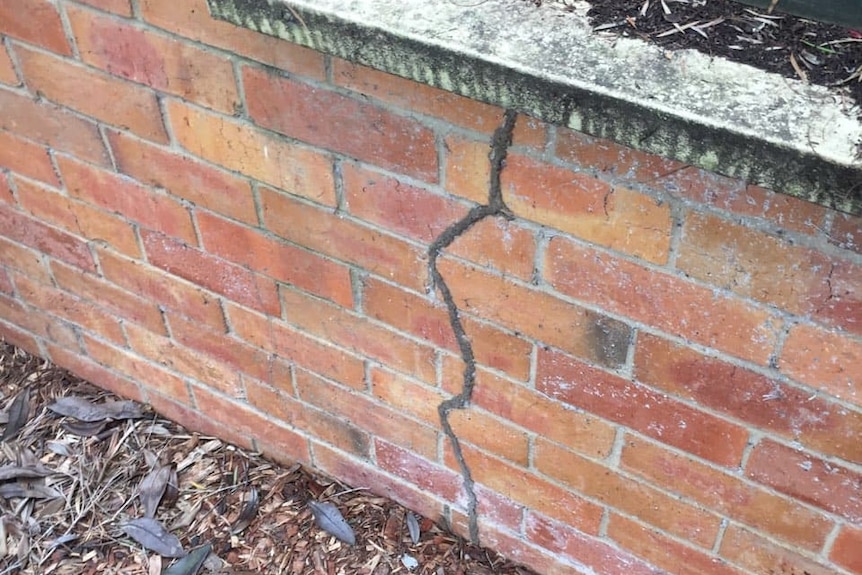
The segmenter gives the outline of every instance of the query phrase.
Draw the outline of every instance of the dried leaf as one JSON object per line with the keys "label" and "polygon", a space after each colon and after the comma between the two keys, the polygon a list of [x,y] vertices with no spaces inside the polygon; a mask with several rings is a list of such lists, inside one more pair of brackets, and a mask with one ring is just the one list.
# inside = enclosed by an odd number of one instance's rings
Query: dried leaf
{"label": "dried leaf", "polygon": [[29,388],[25,388],[14,398],[9,409],[9,420],[0,439],[0,442],[5,442],[15,438],[20,430],[26,425],[29,417],[29,397],[30,395]]}
{"label": "dried leaf", "polygon": [[95,404],[78,397],[61,397],[47,407],[52,411],[60,415],[72,417],[80,421],[93,422],[109,419],[130,419],[139,418],[143,416],[139,405],[132,401],[109,401],[99,404]]}
{"label": "dried leaf", "polygon": [[247,500],[240,514],[231,529],[231,533],[235,535],[242,532],[250,523],[253,520],[257,513],[259,498],[257,489],[252,488],[250,492]]}
{"label": "dried leaf", "polygon": [[144,516],[150,518],[154,517],[159,504],[165,492],[171,473],[171,466],[165,465],[153,469],[140,481],[138,496],[144,508]]}
{"label": "dried leaf", "polygon": [[169,478],[162,499],[162,503],[167,507],[173,506],[179,498],[179,491],[178,487],[179,483],[176,468],[171,464]]}
{"label": "dried leaf", "polygon": [[185,555],[179,540],[176,536],[168,532],[157,520],[150,518],[137,518],[124,523],[121,527],[126,534],[145,548],[166,557],[180,557]]}
{"label": "dried leaf", "polygon": [[192,551],[187,555],[175,563],[161,575],[196,575],[200,568],[206,560],[211,551],[213,545],[207,544]]}
{"label": "dried leaf", "polygon": [[420,527],[418,521],[416,517],[412,512],[408,511],[406,515],[406,522],[410,536],[411,540],[414,545],[418,543],[420,538]]}
{"label": "dried leaf", "polygon": [[17,483],[0,485],[0,497],[7,498],[19,497],[24,498],[49,499],[62,497],[62,493],[52,488],[42,485],[24,485]]}
{"label": "dried leaf", "polygon": [[355,545],[355,534],[338,509],[332,503],[319,503],[309,499],[308,504],[314,516],[316,524],[322,529],[339,540],[349,545]]}
{"label": "dried leaf", "polygon": [[102,432],[105,428],[107,423],[104,419],[100,421],[91,422],[75,421],[65,421],[60,424],[62,428],[72,434],[82,437],[91,437],[96,436]]}
{"label": "dried leaf", "polygon": [[29,466],[10,465],[0,466],[0,481],[6,481],[11,479],[24,478],[37,478],[46,476],[55,473],[49,469],[41,469]]}

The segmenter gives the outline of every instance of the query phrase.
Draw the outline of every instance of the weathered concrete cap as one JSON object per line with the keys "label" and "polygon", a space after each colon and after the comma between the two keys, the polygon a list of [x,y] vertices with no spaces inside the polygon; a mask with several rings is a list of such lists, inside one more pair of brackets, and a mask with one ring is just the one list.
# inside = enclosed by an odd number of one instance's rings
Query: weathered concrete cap
{"label": "weathered concrete cap", "polygon": [[734,177],[850,213],[862,214],[862,122],[850,99],[839,90],[811,85],[689,50],[670,53],[642,41],[594,33],[585,15],[589,5],[579,1],[573,14],[549,5],[539,8],[519,0],[290,0],[289,5],[281,0],[208,0],[213,16],[329,54],[502,107],[514,109],[557,124]]}

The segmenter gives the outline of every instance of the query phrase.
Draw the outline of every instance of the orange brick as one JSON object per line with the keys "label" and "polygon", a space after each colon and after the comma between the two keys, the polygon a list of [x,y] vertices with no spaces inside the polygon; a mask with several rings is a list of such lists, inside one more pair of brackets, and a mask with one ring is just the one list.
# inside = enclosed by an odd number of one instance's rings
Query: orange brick
{"label": "orange brick", "polygon": [[642,525],[635,521],[616,514],[611,514],[608,526],[608,536],[627,550],[674,575],[745,575],[743,572],[729,565],[720,558],[677,542],[663,535],[659,532]]}
{"label": "orange brick", "polygon": [[830,558],[834,563],[843,567],[854,573],[862,573],[862,555],[859,551],[862,546],[862,528],[849,525],[844,525],[838,535],[832,547]]}
{"label": "orange brick", "polygon": [[66,320],[73,324],[115,343],[123,343],[125,339],[120,320],[116,317],[106,312],[100,307],[85,301],[69,293],[33,281],[21,275],[13,276],[20,298],[29,305]]}
{"label": "orange brick", "polygon": [[0,202],[9,204],[14,206],[17,202],[16,199],[10,186],[6,174],[0,172]]}
{"label": "orange brick", "polygon": [[782,321],[775,315],[733,297],[718,295],[713,290],[699,286],[675,276],[659,272],[579,245],[562,237],[553,237],[547,249],[545,263],[545,275],[549,283],[560,292],[600,307],[632,318],[664,331],[763,365],[767,365],[774,348]]}
{"label": "orange brick", "polygon": [[858,287],[862,268],[845,261],[835,260],[816,250],[794,245],[789,241],[769,236],[757,230],[728,222],[717,217],[692,213],[688,217],[677,263],[678,268],[694,277],[717,286],[800,315],[810,315],[862,335],[862,296]]}
{"label": "orange brick", "polygon": [[[458,347],[445,306],[372,278],[364,280],[363,295],[363,312],[369,316],[386,323],[400,330],[405,331],[441,347],[457,352]],[[468,317],[462,317],[461,321],[472,346],[477,362],[505,372],[523,381],[529,377],[532,344],[514,335],[510,335],[487,324],[480,323]]]}
{"label": "orange brick", "polygon": [[101,268],[106,279],[144,298],[158,303],[185,316],[210,326],[218,328],[223,327],[224,323],[222,311],[216,298],[196,286],[174,277],[145,263],[126,258],[106,250],[98,250]]}
{"label": "orange brick", "polygon": [[362,219],[379,225],[395,233],[429,244],[446,229],[466,215],[470,206],[456,201],[451,197],[404,183],[394,178],[359,167],[345,162],[342,167],[342,173],[345,197],[349,212]]}
{"label": "orange brick", "polygon": [[517,222],[496,217],[483,219],[459,237],[447,248],[447,252],[484,266],[491,267],[505,275],[513,276],[526,282],[531,281],[534,273],[534,258],[536,244],[533,232],[522,226]]}
{"label": "orange brick", "polygon": [[377,464],[380,469],[416,485],[420,488],[444,500],[455,503],[463,504],[466,499],[466,495],[462,489],[462,482],[460,474],[455,473],[446,468],[419,457],[407,450],[382,440],[375,439],[375,452]]}
{"label": "orange brick", "polygon": [[49,358],[54,364],[68,370],[83,379],[101,388],[126,398],[143,403],[148,399],[137,382],[116,374],[76,352],[71,352],[58,346],[48,345]]}
{"label": "orange brick", "polygon": [[332,160],[329,156],[287,143],[282,139],[263,132],[243,123],[205,112],[175,101],[169,101],[167,105],[174,135],[179,143],[192,154],[229,169],[238,171],[293,194],[299,195],[330,206],[335,206],[335,197]]}
{"label": "orange brick", "polygon": [[18,174],[40,181],[55,187],[59,187],[60,183],[56,175],[48,153],[45,148],[27,140],[17,137],[12,133],[0,131],[0,166]]}
{"label": "orange brick", "polygon": [[37,355],[41,354],[40,348],[32,346],[33,335],[52,342],[72,350],[79,351],[79,346],[76,335],[72,328],[64,322],[41,312],[38,308],[34,309],[27,306],[19,299],[12,299],[0,295],[0,319],[12,323],[5,331],[11,337],[16,338],[16,342],[20,342],[28,345],[27,350]]}
{"label": "orange brick", "polygon": [[289,73],[313,78],[322,81],[326,80],[325,58],[322,53],[215,19],[211,17],[205,0],[186,0],[179,2],[172,0],[142,0],[139,5],[143,18],[150,23],[183,36],[206,43],[266,64]]}
{"label": "orange brick", "polygon": [[[527,508],[547,515],[583,532],[593,534],[598,533],[602,512],[601,507],[566,489],[554,484],[530,471],[489,455],[481,451],[462,444],[463,454],[474,480],[485,487],[523,505]],[[458,469],[451,447],[447,442],[445,453],[446,463],[450,468]]]}
{"label": "orange brick", "polygon": [[62,23],[56,7],[46,0],[5,0],[0,7],[0,33],[34,44],[56,53],[70,56],[72,52],[63,30]]}
{"label": "orange brick", "polygon": [[82,119],[63,109],[46,102],[37,102],[25,96],[0,88],[0,107],[4,112],[0,117],[0,128],[48,146],[58,151],[71,153],[77,157],[104,166],[110,165],[110,161],[95,123]]}
{"label": "orange brick", "polygon": [[[485,539],[483,535],[484,525],[492,525],[505,528],[513,532],[519,532],[523,521],[524,510],[521,505],[488,489],[473,485],[477,499],[477,510],[479,522],[480,536],[483,545],[485,545]],[[469,537],[469,522],[465,513],[453,507],[449,524],[453,532],[461,534],[465,537]]]}
{"label": "orange brick", "polygon": [[362,359],[324,341],[315,340],[306,334],[270,317],[263,316],[232,304],[227,304],[227,313],[232,331],[239,337],[262,349],[276,353],[283,358],[310,371],[336,381],[345,386],[360,390],[365,389],[365,367]]}
{"label": "orange brick", "polygon": [[279,315],[281,311],[275,281],[191,247],[172,238],[156,233],[142,232],[142,241],[150,263],[170,273],[228,298],[236,302],[272,315]]}
{"label": "orange brick", "polygon": [[382,108],[327,90],[321,89],[255,69],[243,67],[243,81],[249,115],[257,124],[310,144],[331,150],[409,176],[433,183],[437,181],[438,163],[434,133],[428,128],[409,117],[396,115]]}
{"label": "orange brick", "polygon": [[226,113],[234,113],[240,105],[231,61],[212,52],[207,52],[188,43],[127,24],[122,21],[70,7],[67,12],[82,60],[86,63],[112,74]]}
{"label": "orange brick", "polygon": [[322,300],[315,299],[290,289],[282,289],[282,298],[287,322],[302,330],[363,356],[379,361],[385,365],[426,382],[434,382],[436,378],[435,353],[432,347],[408,339],[373,323],[366,318],[343,309]]}
{"label": "orange brick", "polygon": [[332,62],[333,81],[338,85],[359,93],[363,96],[396,106],[410,113],[419,113],[429,115],[466,128],[490,134],[502,123],[503,111],[499,108],[424,84],[373,69],[340,59],[335,57]]}
{"label": "orange brick", "polygon": [[342,261],[355,264],[372,273],[417,290],[424,290],[424,281],[427,276],[427,267],[424,251],[398,238],[333,213],[329,210],[315,207],[263,186],[260,192],[265,227],[275,234],[291,242]]}
{"label": "orange brick", "polygon": [[137,258],[141,253],[133,225],[120,217],[94,207],[90,204],[74,199],[45,187],[24,181],[17,181],[17,195],[23,208],[42,221],[61,228],[77,236],[109,243],[115,251]]}
{"label": "orange brick", "polygon": [[12,62],[5,46],[0,46],[0,83],[7,84],[13,86],[18,86],[20,82]]}
{"label": "orange brick", "polygon": [[318,440],[332,445],[341,450],[364,459],[369,459],[371,441],[367,432],[326,412],[301,403],[272,388],[258,382],[246,380],[246,390],[249,403],[260,411],[269,415]]}
{"label": "orange brick", "polygon": [[658,264],[666,263],[668,259],[672,221],[669,204],[660,202],[649,196],[621,187],[615,187],[584,174],[537,161],[520,155],[510,155],[501,176],[503,196],[506,203],[517,215],[574,235],[591,242]]}
{"label": "orange brick", "polygon": [[784,446],[768,439],[763,439],[754,449],[746,467],[747,477],[792,497],[842,516],[854,523],[862,523],[862,499],[859,495],[862,484],[862,474],[845,467],[824,460],[807,453]]}
{"label": "orange brick", "polygon": [[11,296],[14,292],[14,288],[11,280],[8,274],[4,268],[0,267],[0,293]]}
{"label": "orange brick", "polygon": [[58,164],[68,192],[71,197],[87,202],[102,209],[117,212],[132,221],[139,223],[144,227],[162,232],[192,244],[197,243],[189,211],[178,201],[165,194],[156,192],[143,186],[132,180],[68,158],[58,158]]}
{"label": "orange brick", "polygon": [[862,218],[848,214],[840,213],[835,213],[831,230],[828,237],[829,241],[843,249],[849,250],[858,253],[862,253]]}
{"label": "orange brick", "polygon": [[0,203],[0,229],[7,238],[65,262],[89,271],[95,271],[95,266],[89,249],[84,241],[72,235],[48,226],[41,222],[12,209],[4,204]]}
{"label": "orange brick", "polygon": [[811,235],[816,235],[822,230],[827,209],[822,206],[788,195],[774,192],[755,185],[748,185],[744,193],[728,195],[723,202],[713,201],[712,204],[742,215],[749,215],[763,218],[772,222],[781,229]]}
{"label": "orange brick", "polygon": [[612,469],[584,458],[543,439],[538,438],[534,450],[534,465],[536,470],[563,483],[579,493],[598,500],[663,530],[705,548],[711,547],[718,532],[720,520],[718,516],[698,509],[691,505],[680,501],[645,484],[622,476]]}
{"label": "orange brick", "polygon": [[346,307],[354,306],[350,273],[347,267],[263,234],[258,231],[200,211],[197,215],[198,227],[202,244],[207,252],[269,276],[280,282],[288,283],[314,294],[324,297]]}
{"label": "orange brick", "polygon": [[[251,451],[256,449],[254,438],[212,417],[208,414],[197,410],[190,406],[188,398],[182,403],[175,400],[154,390],[148,390],[148,402],[155,411],[164,417],[173,421],[182,421],[184,426],[189,429],[194,429],[198,433],[209,436],[218,437],[238,447]],[[277,435],[273,440],[278,441]],[[285,452],[281,451],[283,458]]]}
{"label": "orange brick", "polygon": [[409,450],[417,456],[432,460],[436,458],[437,448],[437,433],[435,429],[410,419],[372,400],[367,396],[331,383],[301,369],[295,371],[296,384],[300,399],[331,414],[336,415],[377,437],[381,438]]}
{"label": "orange brick", "polygon": [[83,300],[89,301],[94,305],[100,306],[123,318],[134,322],[149,330],[163,335],[167,334],[160,310],[156,304],[145,300],[95,276],[53,260],[51,267],[54,279],[60,288],[77,296]]}
{"label": "orange brick", "polygon": [[820,549],[832,527],[832,522],[821,514],[813,512],[791,499],[776,495],[752,483],[745,481],[734,474],[722,472],[684,456],[675,454],[659,446],[629,435],[623,448],[620,467],[643,477],[661,487],[698,502],[707,507],[781,540],[815,552]]}
{"label": "orange brick", "polygon": [[806,391],[719,360],[704,356],[693,350],[647,334],[640,334],[635,360],[635,371],[637,380],[670,393],[690,399],[700,405],[726,414],[758,428],[778,434],[820,452],[858,463],[862,461],[862,444],[857,440],[862,434],[862,414],[848,410],[839,404],[817,397]]}
{"label": "orange brick", "polygon": [[31,354],[37,356],[42,352],[38,341],[36,337],[12,324],[5,322],[0,316],[0,342],[8,343]]}
{"label": "orange brick", "polygon": [[486,142],[481,142],[455,135],[447,137],[444,142],[445,152],[445,187],[447,192],[453,195],[468,199],[480,204],[486,204],[489,199],[490,173],[490,144]]}
{"label": "orange brick", "polygon": [[105,11],[128,17],[132,16],[131,6],[129,0],[78,0],[80,3],[89,5]]}
{"label": "orange brick", "polygon": [[[615,435],[615,428],[592,415],[570,408],[520,384],[513,383],[480,368],[476,373],[476,382],[471,403],[508,421],[567,447],[595,458],[603,458],[610,454]],[[447,357],[444,362],[443,387],[450,393],[459,393],[463,385],[463,362]]]}
{"label": "orange brick", "polygon": [[49,271],[43,260],[43,256],[38,252],[25,247],[1,237],[0,238],[0,254],[2,254],[2,258],[0,258],[0,265],[14,269],[21,272],[25,275],[43,284],[50,284],[51,280]]}
{"label": "orange brick", "polygon": [[618,367],[624,363],[631,338],[631,330],[626,324],[561,300],[540,291],[518,285],[503,277],[484,272],[474,267],[455,262],[449,258],[443,258],[438,261],[438,268],[453,294],[453,298],[461,313],[482,318],[506,327],[518,334],[522,334],[594,362],[611,367]]}
{"label": "orange brick", "polygon": [[835,573],[833,569],[820,564],[789,549],[785,549],[750,531],[735,525],[729,525],[723,536],[719,553],[724,558],[746,569],[751,572],[760,574],[779,573],[817,575],[831,575]]}
{"label": "orange brick", "polygon": [[645,386],[593,368],[561,354],[540,349],[537,358],[536,390],[564,403],[624,425],[660,441],[724,466],[737,466],[748,439],[748,430],[728,421],[691,407],[668,396]]}
{"label": "orange brick", "polygon": [[92,70],[74,62],[20,47],[16,49],[26,82],[32,91],[37,92],[49,100],[116,127],[129,130],[145,138],[163,143],[168,141],[155,92],[140,87]]}
{"label": "orange brick", "polygon": [[842,334],[828,331],[811,326],[797,325],[792,327],[782,350],[779,366],[780,370],[796,380],[821,390],[828,394],[862,406],[862,373],[858,370],[862,362],[862,344]]}
{"label": "orange brick", "polygon": [[143,183],[164,188],[172,194],[213,211],[250,224],[257,224],[257,216],[249,183],[245,180],[176,152],[155,146],[122,133],[110,131],[108,138],[119,170]]}

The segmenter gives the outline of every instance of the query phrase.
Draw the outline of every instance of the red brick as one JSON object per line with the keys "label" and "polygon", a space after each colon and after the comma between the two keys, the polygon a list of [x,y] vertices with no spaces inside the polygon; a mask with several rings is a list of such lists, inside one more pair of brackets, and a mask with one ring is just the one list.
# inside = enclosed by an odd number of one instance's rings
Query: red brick
{"label": "red brick", "polygon": [[716,294],[713,290],[699,286],[675,276],[655,271],[643,266],[584,247],[560,237],[551,238],[546,252],[545,273],[547,280],[554,288],[567,295],[642,322],[667,332],[766,366],[773,351],[782,322],[777,316],[736,298]]}
{"label": "red brick", "polygon": [[590,361],[611,367],[618,367],[624,363],[631,338],[631,330],[626,324],[573,304],[565,302],[546,293],[516,284],[507,278],[456,262],[450,258],[441,258],[436,265],[445,280],[461,313],[485,319],[505,327],[515,332],[565,350]]}
{"label": "red brick", "polygon": [[95,7],[95,8],[128,17],[132,16],[132,12],[129,0],[78,0],[80,3]]}
{"label": "red brick", "polygon": [[322,53],[216,19],[211,17],[205,0],[186,0],[179,2],[172,0],[142,0],[139,5],[143,18],[150,23],[183,36],[206,43],[266,64],[288,73],[311,77],[322,81],[326,79],[325,58]]}
{"label": "red brick", "polygon": [[50,274],[47,266],[43,261],[43,256],[38,252],[27,248],[0,237],[0,263],[2,266],[14,269],[43,284],[49,284],[51,280]]}
{"label": "red brick", "polygon": [[269,276],[280,282],[291,284],[304,290],[331,300],[345,307],[353,307],[352,287],[349,268],[265,235],[258,230],[239,225],[219,217],[198,211],[197,220],[202,244],[207,252]]}
{"label": "red brick", "polygon": [[366,97],[396,106],[410,113],[426,114],[469,129],[490,134],[502,123],[503,112],[500,108],[448,92],[420,83],[340,59],[335,57],[332,62],[333,81],[338,85],[358,93]]}
{"label": "red brick", "polygon": [[648,485],[622,476],[615,470],[577,455],[539,437],[534,448],[534,465],[536,470],[563,483],[578,492],[622,511],[652,525],[705,548],[711,547],[718,532],[720,518],[663,493]]}
{"label": "red brick", "polygon": [[[405,331],[441,347],[457,352],[458,348],[445,306],[372,278],[364,280],[363,295],[363,312],[369,316],[386,323],[400,330]],[[462,315],[461,320],[466,334],[470,341],[477,361],[482,364],[505,372],[521,380],[529,378],[532,345],[522,339]]]}
{"label": "red brick", "polygon": [[436,381],[435,354],[433,348],[410,340],[391,331],[373,323],[367,318],[343,309],[322,300],[315,299],[295,291],[284,288],[282,295],[286,321],[300,329],[360,355],[375,359],[385,365],[426,382]]}
{"label": "red brick", "polygon": [[176,152],[155,146],[122,133],[110,131],[108,138],[119,170],[143,183],[164,188],[172,194],[220,214],[251,224],[257,224],[257,215],[249,182],[245,180]]}
{"label": "red brick", "polygon": [[[530,471],[489,455],[481,451],[462,444],[463,454],[474,480],[485,487],[523,505],[527,508],[547,515],[585,533],[598,534],[602,513],[602,508],[578,495],[543,478]],[[452,470],[458,467],[451,448],[447,441],[445,453],[446,463]]]}
{"label": "red brick", "polygon": [[243,79],[249,116],[258,124],[296,139],[432,183],[437,181],[438,164],[434,132],[407,116],[399,116],[358,99],[349,98],[331,91],[318,88],[252,68],[243,67]]}
{"label": "red brick", "polygon": [[362,219],[380,225],[388,230],[418,241],[429,244],[450,226],[465,216],[470,208],[467,204],[458,202],[448,196],[404,183],[394,178],[359,167],[345,162],[342,167],[342,173],[345,197],[349,212]]}
{"label": "red brick", "polygon": [[175,101],[168,101],[167,106],[174,135],[180,145],[193,154],[228,169],[237,171],[296,195],[303,196],[326,205],[335,206],[335,197],[332,158],[321,153],[287,143],[283,139],[258,130],[250,125],[206,112]]}
{"label": "red brick", "polygon": [[275,234],[291,242],[340,260],[357,265],[372,273],[417,290],[422,290],[427,273],[424,251],[400,239],[336,214],[330,210],[314,207],[263,186],[260,192],[265,227]]}
{"label": "red brick", "polygon": [[51,3],[45,0],[4,0],[0,8],[0,33],[34,44],[56,53],[70,56],[72,52],[63,30],[62,23],[56,7]]}
{"label": "red brick", "polygon": [[534,258],[536,243],[533,233],[517,222],[495,217],[483,219],[457,238],[445,251],[484,266],[491,267],[503,274],[513,276],[525,282],[531,281],[534,273]]}
{"label": "red brick", "polygon": [[275,281],[230,263],[164,235],[150,232],[142,232],[142,241],[150,263],[176,276],[224,296],[233,301],[272,315],[280,315],[280,306]]}
{"label": "red brick", "polygon": [[[507,422],[494,417],[484,410],[473,407],[465,410],[450,411],[449,422],[458,438],[524,467],[529,465],[529,438],[526,432],[513,426]],[[375,397],[403,413],[410,414],[433,426],[440,426],[440,420],[437,408],[449,396],[436,389],[425,386],[393,373],[373,367],[371,374],[372,393]]]}
{"label": "red brick", "polygon": [[854,573],[862,573],[862,553],[859,552],[862,547],[862,528],[849,525],[844,525],[838,535],[832,547],[830,558],[834,563],[843,567]]}
{"label": "red brick", "polygon": [[106,167],[110,162],[96,124],[90,121],[82,119],[59,107],[46,102],[37,102],[25,96],[0,88],[0,107],[4,112],[0,117],[0,128],[48,146],[58,151],[71,153],[77,157]]}
{"label": "red brick", "polygon": [[231,61],[212,52],[207,52],[188,43],[130,25],[123,21],[68,7],[67,12],[82,61],[112,74],[226,113],[234,113],[240,105]]}
{"label": "red brick", "polygon": [[665,443],[725,466],[737,466],[741,460],[743,450],[748,440],[748,432],[742,427],[689,406],[653,389],[591,367],[559,353],[539,349],[537,363],[536,390],[569,405],[621,424]]}
{"label": "red brick", "polygon": [[106,210],[117,212],[132,221],[139,223],[144,227],[162,232],[192,244],[197,243],[189,211],[178,201],[165,194],[156,192],[143,186],[132,180],[68,158],[62,157],[57,159],[61,173],[70,196]]}
{"label": "red brick", "polygon": [[668,259],[672,221],[669,204],[660,202],[649,196],[621,187],[615,187],[584,174],[537,161],[520,155],[509,155],[502,177],[503,198],[515,214],[609,248],[658,264],[666,263]]}
{"label": "red brick", "polygon": [[228,303],[227,312],[231,329],[237,336],[262,349],[273,352],[292,363],[344,385],[359,390],[365,389],[365,367],[362,359],[325,341],[315,340],[306,334],[270,317],[264,316]]}
{"label": "red brick", "polygon": [[11,296],[14,292],[14,288],[11,280],[4,267],[0,267],[0,293]]}
{"label": "red brick", "polygon": [[[521,505],[488,489],[474,485],[474,489],[477,499],[477,510],[480,532],[480,539],[484,545],[483,529],[484,525],[492,525],[496,527],[503,527],[514,532],[520,531],[524,516],[524,510]],[[469,521],[467,515],[457,508],[452,508],[451,513],[450,526],[453,531],[465,537],[469,537]]]}
{"label": "red brick", "polygon": [[296,386],[301,400],[334,415],[338,416],[373,435],[404,448],[418,456],[430,460],[436,459],[437,450],[437,433],[435,429],[410,419],[362,394],[346,388],[335,385],[306,371],[300,369],[295,371]]}
{"label": "red brick", "polygon": [[777,573],[792,575],[832,575],[836,572],[831,567],[826,567],[791,550],[783,548],[752,532],[734,525],[729,525],[723,536],[719,553],[724,558],[758,575],[771,575]]}
{"label": "red brick", "polygon": [[739,294],[799,315],[809,315],[862,335],[862,297],[858,289],[862,268],[846,261],[832,259],[823,253],[809,248],[795,245],[790,241],[769,236],[758,230],[728,222],[717,217],[692,213],[688,217],[677,263],[680,270],[693,277]]}
{"label": "red brick", "polygon": [[[603,458],[610,454],[615,435],[615,428],[594,416],[568,407],[520,384],[506,380],[480,368],[476,373],[476,380],[471,403],[517,425],[581,453],[597,458]],[[462,381],[463,363],[447,356],[444,360],[443,388],[450,393],[459,393],[463,385]]]}
{"label": "red brick", "polygon": [[647,334],[640,334],[635,360],[635,371],[637,380],[670,393],[687,398],[702,406],[724,413],[757,427],[797,441],[812,449],[858,463],[862,461],[862,444],[857,440],[862,434],[862,413],[852,412],[838,404],[819,397],[815,397],[809,392],[725,362],[705,356],[693,350]]}
{"label": "red brick", "polygon": [[41,353],[37,346],[32,347],[32,335],[51,341],[69,349],[80,350],[76,335],[71,326],[62,321],[48,315],[37,308],[26,307],[20,299],[12,299],[0,295],[0,318],[13,324],[7,331],[10,337],[15,337],[17,341],[31,346],[26,349],[37,356]]}
{"label": "red brick", "polygon": [[76,352],[71,352],[58,346],[48,345],[49,359],[56,365],[66,369],[85,380],[101,388],[123,397],[140,402],[146,402],[146,396],[137,382],[116,374]]}
{"label": "red brick", "polygon": [[832,527],[832,522],[820,514],[809,510],[795,501],[772,493],[766,489],[744,480],[734,474],[720,471],[682,455],[675,454],[662,447],[628,435],[622,451],[620,467],[639,475],[665,489],[691,499],[732,519],[752,527],[781,540],[815,552],[820,549]]}
{"label": "red brick", "polygon": [[60,183],[56,175],[48,153],[45,148],[27,140],[17,137],[12,133],[0,131],[0,166],[19,174],[45,183],[58,188]]}
{"label": "red brick", "polygon": [[18,180],[17,185],[17,194],[22,207],[43,222],[62,228],[74,235],[107,243],[116,251],[134,257],[139,257],[141,252],[133,225],[121,217],[94,207],[90,204],[75,199],[34,183]]}
{"label": "red brick", "polygon": [[142,137],[159,142],[168,142],[155,92],[92,70],[75,62],[19,47],[16,50],[25,80],[31,91],[38,93],[49,100],[116,127],[129,130]]}
{"label": "red brick", "polygon": [[224,323],[222,311],[216,298],[198,287],[171,276],[156,268],[142,262],[126,258],[105,250],[99,250],[99,259],[104,276],[110,281],[142,297],[163,305],[166,309],[175,311],[203,324],[222,329]]}
{"label": "red brick", "polygon": [[745,575],[743,572],[729,565],[720,558],[677,542],[650,528],[617,514],[611,514],[608,526],[608,536],[628,551],[675,575]]}
{"label": "red brick", "polygon": [[862,500],[859,496],[862,491],[862,474],[843,466],[831,463],[807,453],[784,446],[768,439],[763,439],[754,449],[746,467],[747,477],[792,497],[842,516],[854,523],[862,523]]}
{"label": "red brick", "polygon": [[783,347],[779,364],[779,369],[794,379],[831,395],[862,406],[862,375],[858,368],[862,363],[862,344],[843,335],[806,325],[797,325],[792,327]]}
{"label": "red brick", "polygon": [[489,197],[490,176],[489,143],[468,139],[458,135],[451,135],[446,138],[444,142],[445,151],[445,188],[447,192],[453,195],[468,199],[480,204],[487,204]]}
{"label": "red brick", "polygon": [[8,180],[6,174],[0,172],[0,202],[12,205],[16,205],[17,201],[11,188]]}
{"label": "red brick", "polygon": [[75,295],[86,301],[90,301],[94,305],[100,306],[123,318],[134,322],[149,330],[163,335],[167,334],[162,316],[157,304],[147,301],[116,286],[96,276],[65,265],[53,260],[50,267],[58,287]]}
{"label": "red brick", "polygon": [[5,46],[0,46],[0,83],[7,84],[13,86],[18,86],[20,82],[12,62]]}
{"label": "red brick", "polygon": [[422,458],[418,457],[409,451],[380,439],[375,439],[375,452],[377,464],[380,469],[416,485],[423,490],[447,501],[459,504],[464,507],[466,501],[466,495],[462,488],[461,475]]}
{"label": "red brick", "polygon": [[[519,564],[527,566],[544,575],[582,575],[587,572],[582,564],[575,563],[556,552],[550,551],[524,539],[519,533],[501,529],[493,523],[480,521],[480,538],[483,546],[498,550],[508,558]],[[659,575],[653,573],[649,575]]]}
{"label": "red brick", "polygon": [[6,205],[0,203],[0,229],[7,238],[60,260],[89,271],[94,271],[95,267],[92,256],[85,242],[79,238],[54,228],[12,209]]}
{"label": "red brick", "polygon": [[715,201],[711,205],[717,205],[735,213],[764,218],[774,223],[781,229],[811,235],[816,235],[822,230],[827,209],[822,206],[788,195],[774,192],[755,185],[748,185],[744,193],[730,195],[721,202]]}
{"label": "red brick", "polygon": [[618,549],[605,540],[589,536],[565,524],[532,512],[527,515],[525,523],[525,532],[527,540],[555,553],[569,558],[579,564],[590,568],[590,572],[605,575],[660,575],[661,571],[623,550]]}
{"label": "red brick", "polygon": [[[1,315],[0,318],[0,342],[8,343],[33,355],[39,355],[41,351],[38,340],[31,334],[10,323],[5,322]],[[2,307],[2,301],[0,301],[0,307]]]}
{"label": "red brick", "polygon": [[[208,436],[216,437],[229,442],[234,446],[251,451],[257,449],[253,437],[227,425],[205,413],[197,410],[189,405],[190,400],[180,403],[169,397],[152,390],[148,394],[148,400],[153,409],[167,419],[174,421],[181,421],[186,429],[193,429],[197,433]],[[275,437],[273,441],[278,441],[279,437]],[[284,450],[280,455],[284,458]]]}
{"label": "red brick", "polygon": [[843,249],[849,250],[858,253],[862,253],[862,218],[848,214],[840,213],[835,213],[830,233],[828,237],[829,241]]}

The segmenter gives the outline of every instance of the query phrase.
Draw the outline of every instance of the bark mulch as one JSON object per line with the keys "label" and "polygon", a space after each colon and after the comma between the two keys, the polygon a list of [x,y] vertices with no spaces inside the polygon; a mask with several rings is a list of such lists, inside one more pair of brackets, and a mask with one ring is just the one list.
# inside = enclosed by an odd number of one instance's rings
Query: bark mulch
{"label": "bark mulch", "polygon": [[[360,486],[349,487],[296,465],[284,467],[214,438],[193,433],[133,402],[122,401],[40,358],[35,357],[0,341],[0,493],[0,574],[114,575],[125,574],[158,575],[231,574],[380,575],[416,573],[426,575],[531,575],[530,571],[510,563],[489,550],[474,546],[429,519],[413,516],[407,509]],[[341,541],[317,525],[308,502],[329,504],[330,524],[342,517],[356,537],[354,546]]]}

